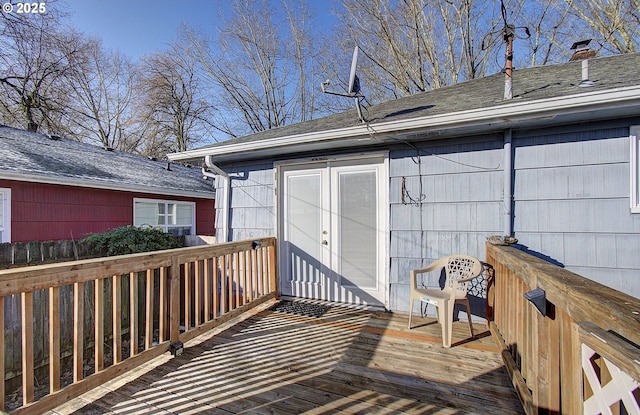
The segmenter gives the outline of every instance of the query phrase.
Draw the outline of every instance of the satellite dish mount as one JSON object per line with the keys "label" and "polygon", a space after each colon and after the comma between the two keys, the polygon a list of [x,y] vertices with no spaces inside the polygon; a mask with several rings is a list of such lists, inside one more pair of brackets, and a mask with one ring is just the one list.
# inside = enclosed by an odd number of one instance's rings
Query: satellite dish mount
{"label": "satellite dish mount", "polygon": [[363,116],[360,102],[360,98],[365,97],[360,92],[360,82],[356,72],[358,53],[358,45],[354,49],[350,72],[349,79],[348,89],[347,93],[338,92],[327,90],[327,86],[331,84],[329,79],[321,83],[321,88],[323,93],[346,97],[355,99],[356,107],[358,114],[359,120],[364,123],[365,121]]}

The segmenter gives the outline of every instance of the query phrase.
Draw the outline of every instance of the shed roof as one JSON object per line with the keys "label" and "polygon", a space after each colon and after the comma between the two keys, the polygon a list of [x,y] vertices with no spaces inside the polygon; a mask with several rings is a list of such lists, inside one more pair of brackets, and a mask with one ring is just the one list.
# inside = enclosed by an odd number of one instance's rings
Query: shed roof
{"label": "shed roof", "polygon": [[26,181],[148,193],[163,195],[181,196],[212,199],[214,195],[211,183],[204,180],[199,168],[191,168],[176,164],[169,164],[169,160],[157,161],[141,156],[116,150],[112,150],[63,138],[49,136],[0,125],[0,179],[21,180]]}
{"label": "shed roof", "polygon": [[594,81],[594,86],[582,87],[582,61],[528,68],[515,71],[512,80],[513,99],[504,100],[505,75],[501,73],[472,80],[372,106],[363,111],[366,123],[359,122],[356,109],[237,138],[180,153],[168,155],[173,160],[186,160],[210,155],[215,160],[223,161],[300,151],[312,151],[318,149],[365,146],[373,144],[362,139],[375,136],[381,142],[389,141],[401,134],[405,140],[408,133],[417,139],[446,136],[463,130],[469,133],[537,125],[544,123],[548,125],[631,115],[637,115],[640,107],[640,53],[631,53],[589,60],[589,79]]}

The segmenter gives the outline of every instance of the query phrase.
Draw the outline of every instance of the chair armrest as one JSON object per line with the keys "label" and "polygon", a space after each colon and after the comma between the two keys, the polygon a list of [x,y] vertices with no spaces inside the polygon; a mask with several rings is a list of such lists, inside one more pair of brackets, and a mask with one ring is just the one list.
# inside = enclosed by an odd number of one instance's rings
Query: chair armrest
{"label": "chair armrest", "polygon": [[417,274],[429,272],[433,271],[439,268],[444,268],[446,265],[446,261],[441,258],[424,267],[418,269],[412,270],[411,271],[412,274]]}
{"label": "chair armrest", "polygon": [[424,267],[416,269],[410,271],[410,285],[412,290],[418,289],[417,278],[418,274],[430,272],[443,267],[447,264],[440,259],[439,259]]}

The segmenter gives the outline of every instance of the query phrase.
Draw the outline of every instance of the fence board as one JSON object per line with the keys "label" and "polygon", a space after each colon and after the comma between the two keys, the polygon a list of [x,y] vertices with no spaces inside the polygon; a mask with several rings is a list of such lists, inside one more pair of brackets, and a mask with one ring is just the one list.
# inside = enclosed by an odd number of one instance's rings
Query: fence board
{"label": "fence board", "polygon": [[[5,333],[5,321],[4,302],[4,298],[0,296],[0,333]],[[0,408],[5,408],[5,383],[3,378],[0,384]],[[0,372],[4,379],[5,369],[5,358],[1,357],[0,360]],[[0,356],[5,356],[5,345],[4,341],[0,341]]]}
{"label": "fence board", "polygon": [[200,311],[202,308],[202,287],[203,283],[202,266],[203,268],[202,262],[205,260],[198,260],[194,262],[194,291],[195,289],[194,298],[194,307],[195,311],[194,320],[195,326],[199,326],[202,321],[201,319],[202,315]]}
{"label": "fence board", "polygon": [[113,323],[112,334],[113,348],[113,363],[116,364],[122,361],[122,285],[122,278],[119,274],[112,277],[112,305]]}
{"label": "fence board", "polygon": [[50,393],[53,393],[60,389],[60,332],[57,328],[60,324],[60,287],[51,287],[49,290],[49,364]]}
{"label": "fence board", "polygon": [[129,337],[130,335],[130,357],[133,357],[138,354],[139,347],[138,338],[139,319],[138,308],[138,281],[137,272],[129,272],[129,286],[130,322]]}
{"label": "fence board", "polygon": [[183,272],[184,278],[184,300],[183,298],[184,306],[184,320],[185,330],[191,329],[191,316],[192,282],[191,263],[185,263]]}
{"label": "fence board", "polygon": [[167,292],[167,275],[165,267],[160,267],[159,272],[159,342],[161,343],[168,339],[167,320],[164,316],[168,316],[167,309],[167,301],[168,297]]}
{"label": "fence board", "polygon": [[[267,255],[268,250],[275,249],[275,238],[262,238],[254,250],[254,241],[248,241],[151,253],[38,266],[0,271],[0,334],[0,352],[20,357],[20,367],[13,372],[22,374],[22,408],[12,410],[16,413],[41,413],[76,394],[84,391],[169,349],[170,343],[189,340],[263,302],[275,298],[275,291],[266,291],[276,280],[275,256]],[[73,378],[61,382],[61,363],[65,357],[65,346],[68,342],[70,350],[66,356],[72,356]],[[35,372],[37,368],[34,362],[49,367],[42,382],[49,391],[36,391]],[[245,295],[250,295],[246,281],[250,278],[255,280],[256,293],[251,293],[253,302],[245,301]],[[124,358],[122,338],[129,335],[130,354]],[[250,277],[246,272],[251,257],[256,258],[256,265]],[[144,324],[144,351],[140,350],[140,328]],[[19,330],[18,347],[12,346],[14,330]],[[112,345],[112,361],[105,353],[106,342]],[[15,310],[18,321],[7,316],[6,310]],[[158,343],[154,342],[156,320],[159,334]],[[0,410],[6,407],[7,401],[3,393]],[[0,384],[2,392],[8,392],[3,378]],[[92,358],[93,362],[85,374],[84,368]],[[5,373],[9,368],[2,365],[0,372]]]}
{"label": "fence board", "polygon": [[22,353],[23,405],[26,405],[34,400],[34,348],[33,344],[34,340],[33,313],[33,292],[22,293]]}
{"label": "fence board", "polygon": [[74,332],[73,336],[74,352],[73,368],[74,378],[74,382],[78,382],[83,379],[84,343],[84,308],[83,304],[84,298],[84,282],[79,282],[74,284]]}
{"label": "fence board", "polygon": [[153,343],[154,325],[154,279],[153,270],[149,269],[146,274],[146,295],[145,302],[146,306],[145,321],[145,351],[151,348]]}
{"label": "fence board", "polygon": [[101,372],[104,368],[104,292],[104,279],[97,279],[94,283],[94,326],[95,330],[94,341],[94,348],[95,372]]}
{"label": "fence board", "polygon": [[213,306],[213,315],[214,319],[219,315],[220,299],[219,292],[218,265],[218,258],[214,257],[212,260],[212,284]]}

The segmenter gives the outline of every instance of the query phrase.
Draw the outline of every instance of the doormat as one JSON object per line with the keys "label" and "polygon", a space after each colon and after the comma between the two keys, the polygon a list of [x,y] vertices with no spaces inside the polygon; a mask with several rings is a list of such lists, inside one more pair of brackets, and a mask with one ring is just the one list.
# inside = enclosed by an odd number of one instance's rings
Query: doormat
{"label": "doormat", "polygon": [[304,302],[290,301],[281,301],[281,302],[271,307],[270,310],[276,312],[282,312],[282,313],[299,315],[307,317],[321,317],[331,307],[321,305]]}

